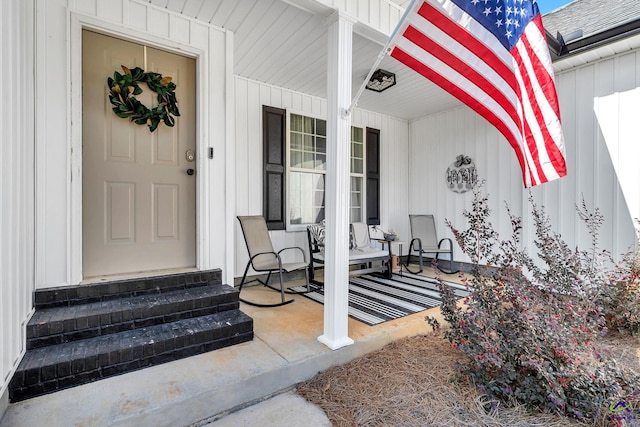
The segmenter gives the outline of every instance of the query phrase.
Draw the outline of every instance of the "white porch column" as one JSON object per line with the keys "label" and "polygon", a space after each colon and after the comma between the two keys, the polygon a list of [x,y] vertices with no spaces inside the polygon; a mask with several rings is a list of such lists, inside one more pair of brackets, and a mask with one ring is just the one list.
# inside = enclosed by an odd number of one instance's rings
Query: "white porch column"
{"label": "white porch column", "polygon": [[343,117],[342,113],[349,107],[351,100],[352,56],[352,35],[354,20],[337,11],[327,19],[328,31],[327,123],[327,161],[325,211],[326,221],[324,295],[324,333],[317,339],[333,350],[352,344],[353,340],[348,337],[348,277],[350,174],[350,134],[351,116]]}

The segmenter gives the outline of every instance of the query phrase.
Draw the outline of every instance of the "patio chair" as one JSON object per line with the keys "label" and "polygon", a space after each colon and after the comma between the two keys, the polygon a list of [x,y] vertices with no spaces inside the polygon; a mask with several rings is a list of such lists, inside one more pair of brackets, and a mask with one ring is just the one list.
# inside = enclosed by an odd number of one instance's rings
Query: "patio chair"
{"label": "patio chair", "polygon": [[[451,238],[445,238],[438,240],[436,232],[435,220],[433,215],[409,215],[412,238],[409,247],[409,252],[405,268],[412,273],[417,274],[423,272],[423,254],[435,254],[435,258],[436,267],[441,271],[448,274],[454,274],[460,270],[453,270],[453,246]],[[414,272],[409,269],[409,266],[413,252],[417,252],[419,260],[419,270]],[[438,264],[440,254],[449,254],[449,269],[447,270],[441,268]],[[449,248],[443,247],[443,243],[447,243]]]}
{"label": "patio chair", "polygon": [[[249,260],[245,269],[239,288],[240,293],[245,282],[249,267],[253,267],[254,271],[259,272],[268,272],[265,282],[259,279],[253,279],[263,285],[281,293],[281,302],[274,304],[266,304],[258,303],[240,298],[241,301],[247,304],[260,307],[276,307],[291,303],[294,299],[285,300],[285,293],[294,294],[302,293],[285,290],[282,276],[283,272],[291,272],[301,270],[305,271],[307,293],[311,290],[310,288],[307,268],[308,264],[304,250],[299,247],[288,247],[276,252],[273,247],[267,227],[266,222],[263,216],[238,216],[243,233],[249,256]],[[299,262],[282,262],[281,253],[287,250],[293,250],[298,249],[303,254],[303,261]],[[280,287],[279,289],[269,284],[272,272],[279,272]]]}

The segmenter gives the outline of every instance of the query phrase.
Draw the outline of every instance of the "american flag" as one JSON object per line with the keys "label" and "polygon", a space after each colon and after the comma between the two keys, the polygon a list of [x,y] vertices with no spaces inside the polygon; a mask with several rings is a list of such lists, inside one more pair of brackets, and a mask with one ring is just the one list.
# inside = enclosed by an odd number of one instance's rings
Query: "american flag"
{"label": "american flag", "polygon": [[481,115],[500,131],[514,149],[522,170],[524,185],[528,187],[547,182],[566,175],[565,149],[552,66],[541,18],[536,0],[413,0],[387,46],[390,55],[441,87]]}

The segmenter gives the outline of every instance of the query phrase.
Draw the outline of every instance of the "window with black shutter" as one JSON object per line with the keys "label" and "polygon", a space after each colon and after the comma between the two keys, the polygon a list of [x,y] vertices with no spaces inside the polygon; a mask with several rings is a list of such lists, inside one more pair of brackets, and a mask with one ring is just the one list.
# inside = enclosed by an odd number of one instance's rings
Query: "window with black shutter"
{"label": "window with black shutter", "polygon": [[366,130],[366,212],[368,225],[380,225],[380,130],[368,128]]}
{"label": "window with black shutter", "polygon": [[[263,209],[268,228],[272,230],[285,230],[288,226],[297,227],[318,222],[324,218],[326,159],[326,120],[291,113],[289,154],[286,147],[286,128],[287,110],[267,106],[263,106],[264,181]],[[380,131],[376,129],[366,128],[366,136],[363,128],[352,127],[350,140],[351,186],[350,221],[355,222],[365,221],[370,225],[380,225]],[[287,190],[287,179],[291,188]]]}
{"label": "window with black shutter", "polygon": [[263,210],[268,229],[273,230],[284,230],[286,226],[285,207],[286,173],[286,142],[286,110],[267,106],[263,106],[263,136],[264,170],[263,183],[264,187],[263,196]]}

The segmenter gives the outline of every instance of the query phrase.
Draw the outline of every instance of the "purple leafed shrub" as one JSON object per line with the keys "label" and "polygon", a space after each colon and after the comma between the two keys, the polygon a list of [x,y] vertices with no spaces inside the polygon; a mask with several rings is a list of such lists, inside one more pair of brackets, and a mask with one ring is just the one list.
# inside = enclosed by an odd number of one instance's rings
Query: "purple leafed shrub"
{"label": "purple leafed shrub", "polygon": [[[601,301],[604,308],[608,327],[616,330],[623,334],[631,334],[636,337],[640,337],[640,237],[636,246],[636,251],[631,251],[625,255],[610,277],[610,284],[601,295]],[[640,229],[640,221],[638,221],[638,226]]]}
{"label": "purple leafed shrub", "polygon": [[[441,309],[444,319],[452,326],[445,331],[445,337],[471,359],[466,370],[474,382],[491,400],[516,401],[537,409],[580,418],[595,418],[612,403],[640,390],[640,377],[632,371],[622,369],[594,344],[607,330],[607,320],[617,326],[630,327],[626,319],[638,326],[638,305],[623,304],[625,309],[616,303],[628,297],[628,287],[620,284],[634,283],[637,303],[638,259],[631,256],[619,266],[614,265],[608,253],[598,250],[598,231],[604,219],[599,211],[589,212],[584,203],[576,210],[592,236],[592,247],[586,251],[571,248],[553,231],[543,210],[529,196],[536,232],[537,261],[520,246],[522,220],[507,209],[511,220],[512,234],[508,240],[501,240],[489,221],[488,199],[476,188],[471,210],[463,212],[469,226],[462,231],[447,222],[463,252],[469,256],[474,266],[468,284],[473,291],[460,306],[450,289],[441,282],[444,299]],[[610,295],[613,288],[617,293],[606,301],[602,295]],[[429,323],[437,328],[437,320],[429,318]],[[635,278],[629,277],[629,271],[635,271]]]}

